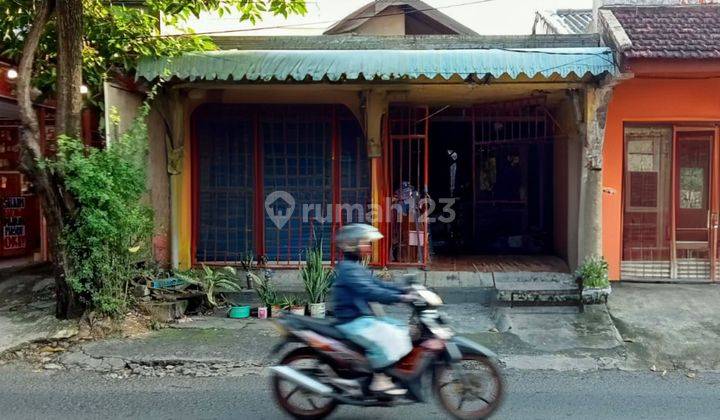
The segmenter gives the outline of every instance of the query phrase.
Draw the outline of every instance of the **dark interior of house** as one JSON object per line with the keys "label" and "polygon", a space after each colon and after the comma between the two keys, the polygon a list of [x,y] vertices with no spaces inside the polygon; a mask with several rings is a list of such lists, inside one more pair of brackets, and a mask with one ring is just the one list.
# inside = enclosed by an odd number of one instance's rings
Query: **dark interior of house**
{"label": "dark interior of house", "polygon": [[474,124],[470,118],[438,118],[429,124],[430,153],[429,158],[429,194],[437,203],[433,216],[437,218],[443,215],[443,204],[439,202],[440,197],[454,199],[455,219],[448,223],[437,221],[430,226],[432,256],[449,256],[491,254],[552,254],[553,210],[553,166],[552,139],[545,135],[544,123],[533,119],[503,117],[495,119],[477,119]]}

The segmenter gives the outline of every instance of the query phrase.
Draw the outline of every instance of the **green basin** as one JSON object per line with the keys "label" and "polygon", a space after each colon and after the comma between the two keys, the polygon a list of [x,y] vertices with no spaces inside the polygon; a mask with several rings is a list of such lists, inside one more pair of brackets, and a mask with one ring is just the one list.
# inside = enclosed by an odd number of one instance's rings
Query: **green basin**
{"label": "green basin", "polygon": [[237,319],[248,318],[250,315],[250,306],[235,306],[230,308],[228,312],[228,317],[231,318]]}

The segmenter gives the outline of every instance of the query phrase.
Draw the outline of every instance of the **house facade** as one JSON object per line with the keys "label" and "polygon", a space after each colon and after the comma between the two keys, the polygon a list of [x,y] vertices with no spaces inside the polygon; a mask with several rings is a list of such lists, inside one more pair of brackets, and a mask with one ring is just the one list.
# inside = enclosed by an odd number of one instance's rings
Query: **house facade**
{"label": "house facade", "polygon": [[[417,9],[413,17],[442,32],[432,35],[326,35],[315,37],[217,37],[221,50],[142,62],[137,75],[140,80],[165,80],[151,117],[151,191],[156,213],[156,248],[174,266],[187,267],[199,264],[236,264],[251,254],[269,266],[295,268],[309,246],[322,242],[327,261],[334,261],[333,232],[344,223],[361,221],[376,224],[386,237],[375,247],[371,263],[378,266],[478,271],[488,261],[527,261],[540,264],[539,271],[568,271],[586,256],[600,254],[601,237],[590,215],[600,218],[601,181],[592,170],[603,130],[600,118],[606,105],[608,82],[616,72],[612,51],[602,45],[598,34],[489,37],[466,34],[457,26]],[[375,18],[388,17],[387,9],[374,9],[362,15],[367,29]],[[357,16],[330,29],[356,32]],[[387,2],[406,11],[413,2]],[[487,270],[525,270],[527,266],[511,266]]]}
{"label": "house facade", "polygon": [[719,190],[718,185],[719,164],[718,129],[720,122],[720,38],[717,33],[720,22],[720,5],[610,7],[599,9],[599,23],[609,45],[617,50],[623,80],[615,87],[608,111],[604,149],[603,196],[603,253],[610,264],[612,279],[664,280],[717,280]]}

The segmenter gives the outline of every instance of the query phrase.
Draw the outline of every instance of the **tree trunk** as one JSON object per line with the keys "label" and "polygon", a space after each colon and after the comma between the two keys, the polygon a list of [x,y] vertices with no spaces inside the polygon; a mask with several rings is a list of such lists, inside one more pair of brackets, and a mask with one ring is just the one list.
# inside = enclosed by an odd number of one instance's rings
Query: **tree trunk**
{"label": "tree trunk", "polygon": [[82,65],[83,31],[82,21],[83,11],[82,0],[58,0],[57,5],[58,61],[57,72],[57,104],[56,127],[58,135],[64,134],[74,138],[80,138],[81,130],[82,94],[80,90],[82,83]]}
{"label": "tree trunk", "polygon": [[33,183],[41,202],[48,229],[53,260],[58,304],[56,308],[56,315],[60,318],[78,317],[84,311],[78,295],[69,288],[65,278],[66,257],[56,240],[63,228],[64,216],[68,210],[63,189],[63,183],[52,177],[48,170],[37,164],[44,154],[41,144],[41,134],[31,95],[31,84],[35,54],[41,37],[54,7],[54,1],[36,1],[37,12],[23,47],[23,53],[19,63],[16,89],[22,127],[20,139],[21,155],[21,165],[24,172]]}

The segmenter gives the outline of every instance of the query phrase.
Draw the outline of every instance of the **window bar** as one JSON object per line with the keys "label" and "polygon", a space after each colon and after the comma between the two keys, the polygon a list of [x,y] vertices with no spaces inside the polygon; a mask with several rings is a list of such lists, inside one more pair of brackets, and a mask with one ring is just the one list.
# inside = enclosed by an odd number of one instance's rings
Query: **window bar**
{"label": "window bar", "polygon": [[[289,142],[288,135],[288,114],[292,113],[295,118],[295,138],[296,148],[295,153],[296,165],[296,175],[294,181],[294,192],[299,192],[299,188],[301,184],[300,171],[300,161],[299,163],[301,140],[301,132],[302,128],[299,110],[287,108],[282,118],[283,122],[283,134],[284,160],[285,164],[284,171],[285,176],[284,185],[289,188],[290,184],[289,175],[288,149],[287,147]],[[292,250],[293,238],[293,228],[292,223],[297,214],[293,214],[285,227],[287,227],[287,234],[286,261],[292,261],[294,258]],[[299,231],[299,238],[302,238],[302,219],[300,216]],[[280,236],[278,236],[278,248],[280,245]]]}
{"label": "window bar", "polygon": [[[424,168],[424,197],[429,199],[429,118],[429,108],[425,107],[424,133],[425,137],[424,142],[423,160]],[[426,199],[425,209],[423,247],[423,261],[422,261],[424,268],[429,262],[429,232],[428,219],[429,215],[427,211],[428,203]]]}
{"label": "window bar", "polygon": [[265,247],[265,234],[264,183],[264,149],[260,137],[260,117],[257,111],[252,114],[253,126],[253,140],[255,151],[255,198],[254,202],[255,236],[255,241],[257,254],[263,258],[266,256]]}
{"label": "window bar", "polygon": [[228,168],[228,173],[225,174],[225,194],[226,198],[225,213],[225,243],[224,264],[227,265],[229,259],[228,254],[230,246],[230,206],[231,208],[230,199],[230,192],[232,168],[231,167],[232,163],[231,158],[232,139],[230,138],[230,134],[226,132],[225,135],[227,139],[227,147],[225,155],[226,164],[226,168]]}
{"label": "window bar", "polygon": [[391,139],[389,134],[390,126],[390,113],[392,108],[388,106],[388,110],[384,116],[382,138],[383,157],[382,164],[382,176],[384,180],[381,197],[382,203],[383,215],[384,219],[380,219],[381,226],[383,227],[383,233],[386,237],[381,241],[380,252],[380,264],[384,264],[390,261],[390,246],[392,239],[390,217],[389,209],[387,205],[389,194],[388,192],[392,184],[393,175],[390,167],[393,157]]}
{"label": "window bar", "polygon": [[[330,250],[330,260],[333,265],[336,260],[335,235],[337,228],[341,226],[343,222],[340,213],[340,207],[342,199],[342,169],[341,165],[342,159],[342,145],[340,142],[340,124],[338,124],[337,106],[332,106],[332,119],[331,123],[332,137],[331,159],[333,172],[332,181],[332,204]],[[354,201],[357,201],[357,197]]]}
{"label": "window bar", "polygon": [[[419,184],[413,179],[412,150],[414,139],[409,137],[402,142],[407,146],[408,166],[408,171],[407,178],[410,185],[419,190]],[[416,118],[416,110],[413,108],[409,108],[409,116],[407,121],[408,125],[409,134],[415,135],[417,134],[415,118]],[[410,208],[408,215],[407,230],[408,235],[407,237],[408,241],[406,261],[411,261],[412,252],[409,243],[409,239],[410,223],[416,221],[409,218],[411,210]],[[403,237],[405,237],[405,232],[403,232]]]}

